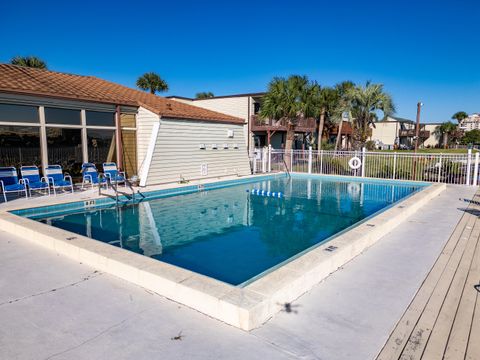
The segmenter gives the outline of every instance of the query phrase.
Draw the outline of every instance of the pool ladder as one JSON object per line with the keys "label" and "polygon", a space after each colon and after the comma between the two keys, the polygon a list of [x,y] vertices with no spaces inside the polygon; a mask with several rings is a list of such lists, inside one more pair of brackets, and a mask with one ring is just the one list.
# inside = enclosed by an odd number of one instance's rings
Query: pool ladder
{"label": "pool ladder", "polygon": [[[123,195],[128,195],[124,193],[123,193],[118,190],[118,183],[115,183],[111,182],[107,177],[106,182],[107,189],[109,185],[114,191],[115,193],[115,203],[117,207],[119,203],[119,193]],[[136,193],[131,182],[127,179],[124,179],[126,187],[128,187],[132,192],[131,197],[132,203],[135,203],[136,197]],[[99,175],[99,195],[102,195],[101,190],[101,180],[105,178],[102,172]]]}

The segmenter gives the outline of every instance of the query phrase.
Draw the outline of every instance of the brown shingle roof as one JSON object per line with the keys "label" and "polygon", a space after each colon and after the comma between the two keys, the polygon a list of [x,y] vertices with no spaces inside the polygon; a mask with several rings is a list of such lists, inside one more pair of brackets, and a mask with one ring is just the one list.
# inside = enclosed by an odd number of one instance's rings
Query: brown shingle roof
{"label": "brown shingle roof", "polygon": [[24,67],[7,64],[0,64],[0,92],[4,92],[72,99],[121,105],[142,106],[155,113],[164,117],[185,119],[213,121],[244,124],[244,120],[235,117],[164,98],[91,76],[83,76]]}

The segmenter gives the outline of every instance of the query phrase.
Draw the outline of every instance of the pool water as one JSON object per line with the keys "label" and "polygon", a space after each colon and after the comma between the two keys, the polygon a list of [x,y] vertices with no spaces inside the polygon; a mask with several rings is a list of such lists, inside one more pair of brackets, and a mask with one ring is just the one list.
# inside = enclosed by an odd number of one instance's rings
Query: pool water
{"label": "pool water", "polygon": [[[235,285],[244,285],[261,274],[294,257],[306,250],[330,239],[336,234],[369,217],[405,197],[421,189],[422,185],[369,181],[363,182],[315,177],[274,177],[257,182],[244,183],[223,188],[155,199],[118,207],[77,211],[59,215],[37,216],[36,220],[141,254]],[[283,193],[281,197],[254,195],[252,189]]]}

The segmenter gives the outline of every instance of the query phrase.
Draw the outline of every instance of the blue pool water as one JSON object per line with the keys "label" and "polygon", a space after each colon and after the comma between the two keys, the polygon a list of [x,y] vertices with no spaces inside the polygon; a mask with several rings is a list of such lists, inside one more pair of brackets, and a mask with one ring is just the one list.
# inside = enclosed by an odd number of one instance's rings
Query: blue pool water
{"label": "blue pool water", "polygon": [[[218,189],[165,197],[117,207],[75,210],[58,214],[29,216],[36,220],[175,265],[235,285],[242,285],[268,270],[296,256],[307,249],[326,241],[333,236],[422,188],[419,184],[368,181],[362,182],[316,177],[296,176],[292,177],[274,177],[255,182],[243,183]],[[253,189],[282,193],[281,197],[271,197],[251,194]]]}

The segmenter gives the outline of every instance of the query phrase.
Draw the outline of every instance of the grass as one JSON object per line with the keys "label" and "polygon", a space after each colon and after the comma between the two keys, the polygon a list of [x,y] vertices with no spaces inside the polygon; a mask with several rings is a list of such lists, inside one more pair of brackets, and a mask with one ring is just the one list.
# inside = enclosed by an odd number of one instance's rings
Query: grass
{"label": "grass", "polygon": [[[419,153],[434,153],[453,154],[465,154],[467,153],[467,149],[453,149],[433,148],[427,148],[425,149],[420,149],[416,152]],[[377,152],[385,152],[410,153],[414,153],[414,150],[374,150]]]}

